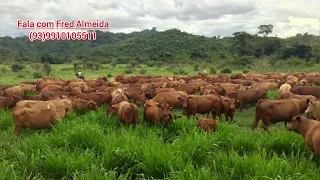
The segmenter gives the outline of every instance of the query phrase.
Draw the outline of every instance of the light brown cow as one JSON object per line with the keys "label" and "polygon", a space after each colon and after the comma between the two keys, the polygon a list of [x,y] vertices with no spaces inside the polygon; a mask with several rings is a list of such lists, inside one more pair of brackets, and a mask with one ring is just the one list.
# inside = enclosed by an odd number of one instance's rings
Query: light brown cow
{"label": "light brown cow", "polygon": [[320,101],[313,101],[311,100],[308,105],[308,107],[305,112],[306,113],[310,113],[314,114],[317,121],[320,121]]}
{"label": "light brown cow", "polygon": [[72,108],[76,110],[97,110],[98,108],[97,104],[93,101],[91,100],[87,101],[89,100],[84,100],[80,98],[73,98],[71,99],[72,101]]}
{"label": "light brown cow", "polygon": [[[57,124],[60,118],[57,111],[56,112],[56,107],[51,103],[50,103],[45,106],[45,108],[38,110],[39,109],[27,108],[23,107],[18,109],[13,110],[13,116],[15,128],[15,135],[19,135],[22,131],[23,129],[27,127],[33,129],[38,129],[49,128],[53,125]],[[64,110],[66,114],[66,110],[64,109]]]}
{"label": "light brown cow", "polygon": [[285,83],[286,84],[282,84],[279,89],[279,93],[286,93],[291,91],[289,90],[293,87],[289,84]]}
{"label": "light brown cow", "polygon": [[157,102],[161,104],[165,102],[169,104],[170,107],[177,107],[181,106],[185,108],[187,105],[187,99],[188,95],[184,92],[180,91],[173,91],[171,92],[164,92],[157,94],[153,99],[152,97],[152,101]]}
{"label": "light brown cow", "polygon": [[35,92],[36,90],[36,85],[28,84],[20,84],[19,86],[26,92]]}
{"label": "light brown cow", "polygon": [[8,97],[12,97],[15,96],[21,98],[24,96],[24,90],[19,86],[13,86],[15,87],[10,87],[4,90],[4,95]]}
{"label": "light brown cow", "polygon": [[305,140],[307,146],[309,150],[315,152],[319,157],[320,155],[320,122],[312,119],[309,119],[303,116],[299,115],[292,118],[292,122],[290,126],[288,128],[289,131],[294,131],[299,134],[303,136]]}

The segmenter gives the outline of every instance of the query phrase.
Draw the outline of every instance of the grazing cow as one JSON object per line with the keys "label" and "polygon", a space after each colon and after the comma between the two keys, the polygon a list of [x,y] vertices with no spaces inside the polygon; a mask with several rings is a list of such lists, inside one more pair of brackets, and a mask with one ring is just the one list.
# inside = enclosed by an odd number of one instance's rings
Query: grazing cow
{"label": "grazing cow", "polygon": [[230,92],[229,97],[236,99],[240,106],[240,111],[242,111],[244,103],[250,103],[257,102],[261,99],[266,99],[267,97],[267,91],[264,89],[250,89],[246,90],[239,90]]}
{"label": "grazing cow", "polygon": [[173,91],[169,92],[164,92],[157,94],[154,98],[150,99],[155,102],[157,102],[161,104],[165,102],[169,104],[170,107],[177,107],[181,106],[185,108],[186,106],[187,108],[187,96],[188,96],[185,92],[179,91]]}
{"label": "grazing cow", "polygon": [[213,119],[203,118],[199,118],[198,121],[198,127],[203,130],[207,132],[216,132],[217,128],[217,121]]}
{"label": "grazing cow", "polygon": [[298,86],[291,88],[291,90],[290,91],[295,94],[304,95],[312,95],[318,98],[320,98],[320,87],[308,86]]}
{"label": "grazing cow", "polygon": [[207,114],[207,118],[209,114],[211,111],[212,113],[212,117],[215,118],[215,116],[214,112],[220,114],[222,109],[221,98],[219,95],[205,95],[201,96],[197,95],[190,95],[187,100],[187,105],[184,109],[184,111],[188,119],[190,119],[190,117],[192,114],[194,119],[196,114],[196,113],[205,114]]}
{"label": "grazing cow", "polygon": [[[13,116],[15,128],[15,135],[19,135],[22,131],[23,129],[27,127],[33,129],[37,129],[50,128],[51,126],[56,124],[60,118],[56,110],[56,108],[52,103],[48,103],[43,109],[38,109],[28,108],[24,107],[16,109],[13,112]],[[65,114],[67,113],[66,109],[63,110],[65,110]]]}
{"label": "grazing cow", "polygon": [[98,106],[105,104],[111,104],[111,101],[112,97],[110,93],[102,92],[94,92],[90,93],[84,93],[80,95],[74,97],[79,98],[86,100],[91,100],[95,101]]}
{"label": "grazing cow", "polygon": [[124,123],[128,126],[129,126],[132,124],[134,124],[138,126],[140,125],[140,120],[139,113],[138,109],[136,105],[128,102],[127,101],[123,101],[115,105],[113,105],[109,108],[108,108],[107,112],[112,113],[118,113],[120,121]]}
{"label": "grazing cow", "polygon": [[73,98],[71,99],[72,101],[72,108],[76,110],[97,110],[98,108],[97,104],[93,101],[91,100],[87,101],[89,100],[84,100],[80,98]]}
{"label": "grazing cow", "polygon": [[277,98],[278,100],[285,99],[295,99],[304,100],[304,101],[308,99],[311,100],[317,100],[317,98],[311,95],[302,95],[294,94],[291,92],[287,92],[289,93],[283,93],[279,94]]}
{"label": "grazing cow", "polygon": [[305,140],[307,146],[310,151],[315,152],[319,157],[320,155],[320,122],[312,119],[309,119],[303,116],[299,115],[296,116],[292,118],[292,122],[290,126],[288,128],[289,131],[293,131],[303,136]]}
{"label": "grazing cow", "polygon": [[311,99],[308,105],[308,107],[305,112],[306,113],[310,113],[314,114],[317,121],[320,121],[320,101],[313,101]]}
{"label": "grazing cow", "polygon": [[289,84],[285,83],[286,84],[282,84],[279,89],[279,93],[286,93],[291,91],[289,90],[293,87]]}
{"label": "grazing cow", "polygon": [[260,119],[263,121],[264,127],[263,127],[265,131],[268,131],[268,126],[270,122],[274,124],[278,122],[284,121],[285,127],[287,127],[287,122],[291,121],[292,117],[304,112],[307,109],[309,101],[303,101],[295,99],[275,100],[267,100],[263,99],[258,102],[256,106],[255,119],[252,126],[252,130],[254,130],[257,126]]}
{"label": "grazing cow", "polygon": [[23,99],[20,98],[15,96],[12,97],[0,97],[0,108],[11,108],[15,106],[17,102],[18,102]]}
{"label": "grazing cow", "polygon": [[39,99],[45,101],[54,99],[61,96],[65,96],[69,97],[70,95],[70,93],[69,92],[61,91],[49,91],[42,89],[39,95]]}
{"label": "grazing cow", "polygon": [[15,87],[11,87],[4,90],[4,95],[8,97],[12,97],[15,96],[21,98],[24,96],[24,90],[19,86],[13,86]]}
{"label": "grazing cow", "polygon": [[169,106],[166,102],[160,103],[155,102],[151,100],[147,100],[144,106],[144,119],[149,122],[153,124],[160,123],[167,125],[169,124],[171,119],[169,115]]}
{"label": "grazing cow", "polygon": [[175,90],[178,91],[182,91],[188,93],[186,94],[191,94],[195,93],[196,89],[194,85],[187,84],[183,84],[185,85],[182,85],[178,87],[174,87]]}
{"label": "grazing cow", "polygon": [[15,109],[25,108],[29,108],[37,110],[42,110],[47,108],[48,104],[52,103],[55,107],[59,117],[62,119],[63,118],[67,115],[72,112],[72,101],[69,99],[54,99],[56,100],[46,101],[28,100],[23,100],[16,103]]}
{"label": "grazing cow", "polygon": [[120,88],[111,93],[112,99],[112,105],[118,104],[119,103],[123,101],[128,101],[127,94],[128,96],[128,93],[127,88],[120,89]]}
{"label": "grazing cow", "polygon": [[26,92],[36,92],[36,85],[28,84],[20,84],[19,86]]}
{"label": "grazing cow", "polygon": [[266,82],[264,83],[257,83],[252,85],[253,90],[254,89],[256,88],[268,90],[275,90],[279,88],[279,84],[275,82]]}
{"label": "grazing cow", "polygon": [[72,88],[70,95],[73,96],[77,96],[82,94],[81,88],[77,87],[73,87],[75,88]]}
{"label": "grazing cow", "polygon": [[139,106],[140,106],[140,107],[144,105],[147,99],[145,96],[146,95],[142,93],[142,94],[134,96],[134,103]]}

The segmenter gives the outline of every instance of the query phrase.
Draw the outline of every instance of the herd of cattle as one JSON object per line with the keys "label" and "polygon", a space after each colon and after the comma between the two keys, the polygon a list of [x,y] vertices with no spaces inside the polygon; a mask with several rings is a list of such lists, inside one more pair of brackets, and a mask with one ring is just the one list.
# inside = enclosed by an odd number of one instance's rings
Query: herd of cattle
{"label": "herd of cattle", "polygon": [[[207,115],[207,118],[198,118],[200,128],[209,131],[215,131],[217,125],[216,116],[221,120],[224,113],[227,122],[229,118],[233,121],[234,114],[238,105],[241,112],[248,103],[256,103],[256,110],[252,130],[257,127],[259,120],[263,121],[263,127],[267,132],[269,123],[284,122],[286,127],[288,122],[292,122],[288,130],[293,130],[305,136],[309,148],[320,153],[320,115],[320,73],[249,73],[247,74],[218,75],[176,76],[172,77],[154,76],[136,76],[118,75],[110,81],[105,77],[90,79],[82,79],[64,80],[53,78],[43,78],[34,82],[23,82],[16,86],[6,85],[0,85],[0,108],[12,108],[16,136],[26,127],[36,129],[50,127],[68,115],[73,109],[80,110],[97,110],[99,106],[106,104],[110,107],[106,110],[106,114],[118,114],[120,120],[127,125],[133,124],[140,125],[138,106],[143,106],[143,118],[152,124],[156,123],[169,124],[173,119],[181,117],[169,112],[173,108],[182,107],[185,115],[188,119],[198,113]],[[280,92],[277,100],[267,100],[267,90],[279,90]],[[25,95],[27,92],[39,92],[39,95]],[[208,117],[211,112],[212,119]],[[307,116],[301,116],[304,112]],[[128,102],[132,99],[133,103]],[[316,144],[311,142],[315,142],[319,139]]]}

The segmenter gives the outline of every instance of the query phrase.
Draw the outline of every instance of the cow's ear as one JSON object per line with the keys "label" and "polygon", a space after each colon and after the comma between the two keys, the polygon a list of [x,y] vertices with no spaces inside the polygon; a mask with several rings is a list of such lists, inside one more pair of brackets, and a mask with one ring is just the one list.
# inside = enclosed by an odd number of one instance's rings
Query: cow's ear
{"label": "cow's ear", "polygon": [[192,99],[192,97],[188,97],[188,100]]}
{"label": "cow's ear", "polygon": [[308,103],[308,105],[310,101],[309,97],[307,100],[306,98],[306,103]]}
{"label": "cow's ear", "polygon": [[296,117],[296,119],[299,123],[301,120],[301,116],[300,115]]}

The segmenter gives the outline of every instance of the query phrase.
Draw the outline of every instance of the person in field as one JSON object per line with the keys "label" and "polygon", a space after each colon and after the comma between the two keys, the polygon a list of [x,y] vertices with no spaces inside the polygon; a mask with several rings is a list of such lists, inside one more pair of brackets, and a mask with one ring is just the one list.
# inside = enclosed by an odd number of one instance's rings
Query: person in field
{"label": "person in field", "polygon": [[78,71],[76,74],[77,78],[84,79],[84,77],[82,73],[83,72]]}

